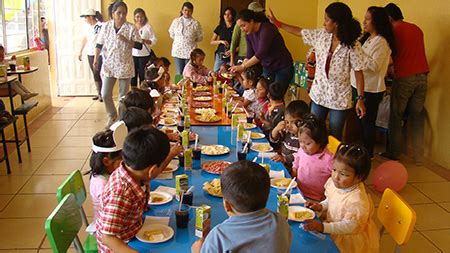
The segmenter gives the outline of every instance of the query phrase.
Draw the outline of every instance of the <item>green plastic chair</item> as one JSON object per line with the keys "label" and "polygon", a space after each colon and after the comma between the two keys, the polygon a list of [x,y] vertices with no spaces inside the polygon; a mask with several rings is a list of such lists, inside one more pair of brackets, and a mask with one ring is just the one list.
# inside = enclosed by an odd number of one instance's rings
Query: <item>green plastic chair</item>
{"label": "green plastic chair", "polygon": [[[97,252],[97,247],[95,237],[92,236],[87,238],[83,245],[81,243],[78,234],[82,226],[82,220],[79,211],[79,207],[74,194],[70,193],[65,196],[47,219],[45,223],[45,228],[49,242],[54,253],[66,252],[73,242],[76,251],[82,253],[93,252]],[[91,247],[95,246],[95,248]]]}
{"label": "green plastic chair", "polygon": [[177,84],[179,83],[177,82],[179,82],[183,79],[183,75],[179,74],[176,74],[174,78],[174,83]]}
{"label": "green plastic chair", "polygon": [[[58,187],[57,192],[57,199],[59,203],[68,195],[70,194],[74,195],[75,200],[80,214],[81,219],[86,227],[90,226],[89,225],[86,214],[83,208],[83,204],[86,199],[86,194],[87,196],[86,190],[82,176],[80,170],[76,170],[71,173],[65,181]],[[88,235],[84,244],[85,252],[98,252],[97,245],[97,241],[95,235],[88,234]]]}

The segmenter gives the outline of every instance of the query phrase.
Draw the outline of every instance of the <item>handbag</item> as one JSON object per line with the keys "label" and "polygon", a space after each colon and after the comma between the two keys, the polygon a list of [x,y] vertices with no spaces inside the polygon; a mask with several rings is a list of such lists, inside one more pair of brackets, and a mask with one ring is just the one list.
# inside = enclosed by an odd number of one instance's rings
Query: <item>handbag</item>
{"label": "handbag", "polygon": [[376,120],[376,126],[386,129],[388,129],[390,113],[390,95],[389,93],[385,93],[385,94],[382,99],[382,100],[379,105],[378,112]]}

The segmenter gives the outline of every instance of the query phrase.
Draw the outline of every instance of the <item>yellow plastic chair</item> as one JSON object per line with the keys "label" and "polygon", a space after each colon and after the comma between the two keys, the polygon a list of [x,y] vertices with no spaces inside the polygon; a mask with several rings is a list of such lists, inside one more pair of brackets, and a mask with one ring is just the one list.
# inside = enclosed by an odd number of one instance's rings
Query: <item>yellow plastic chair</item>
{"label": "yellow plastic chair", "polygon": [[341,142],[333,136],[331,135],[329,135],[328,138],[328,149],[332,154],[336,154],[338,147],[339,146]]}
{"label": "yellow plastic chair", "polygon": [[383,233],[386,229],[393,238],[397,244],[394,252],[400,252],[400,247],[406,244],[409,240],[416,222],[416,213],[406,201],[394,191],[388,188],[384,192],[380,203],[377,212],[377,216],[383,227],[380,230],[380,238]]}

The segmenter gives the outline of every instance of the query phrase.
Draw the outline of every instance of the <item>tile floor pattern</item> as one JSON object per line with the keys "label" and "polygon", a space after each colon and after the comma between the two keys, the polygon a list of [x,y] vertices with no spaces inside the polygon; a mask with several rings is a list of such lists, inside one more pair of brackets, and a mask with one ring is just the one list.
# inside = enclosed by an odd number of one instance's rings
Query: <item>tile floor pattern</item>
{"label": "tile floor pattern", "polygon": [[[104,126],[105,115],[103,104],[93,101],[89,98],[75,98],[63,104],[61,97],[54,100],[56,106],[63,105],[52,109],[42,116],[46,119],[34,132],[31,137],[32,147],[32,153],[25,152],[27,147],[23,146],[23,163],[18,165],[16,153],[11,153],[12,175],[6,175],[5,163],[0,163],[0,252],[52,252],[45,234],[44,223],[46,218],[56,206],[56,189],[68,174],[75,169],[89,169],[88,160],[90,153],[91,137]],[[408,245],[402,248],[402,252],[450,252],[450,182],[423,166],[417,166],[405,162],[408,169],[409,177],[408,185],[399,193],[413,206],[417,213],[417,223],[411,239]],[[394,247],[394,240],[386,233],[382,238],[380,252],[392,252]],[[381,195],[374,190],[369,177],[367,181],[368,188],[377,207],[380,200]],[[92,210],[89,197],[85,203],[85,209],[89,219],[92,219]],[[375,159],[373,163],[374,168],[383,161]],[[85,176],[85,183],[88,187],[88,176]],[[84,233],[80,233],[80,237],[84,238]]]}

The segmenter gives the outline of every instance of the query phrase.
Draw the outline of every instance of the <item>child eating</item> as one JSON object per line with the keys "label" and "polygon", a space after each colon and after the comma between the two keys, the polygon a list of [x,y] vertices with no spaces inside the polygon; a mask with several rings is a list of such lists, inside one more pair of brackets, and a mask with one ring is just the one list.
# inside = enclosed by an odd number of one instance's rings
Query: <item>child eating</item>
{"label": "child eating", "polygon": [[363,181],[368,177],[371,164],[369,155],[367,151],[363,146],[357,145],[346,145],[341,144],[339,147],[334,159],[332,176],[325,184],[325,191],[326,199],[320,203],[306,202],[305,206],[314,210],[325,213],[326,211],[326,220],[322,223],[316,220],[309,220],[304,226],[305,230],[327,233],[329,233],[337,246],[341,252],[379,252],[379,234],[376,226],[372,218],[374,213],[374,206],[371,198],[366,192]]}
{"label": "child eating", "polygon": [[265,115],[268,109],[269,103],[269,101],[267,97],[268,95],[268,82],[266,78],[262,77],[258,80],[255,91],[257,102],[252,109],[254,113],[254,119],[257,126],[260,127],[262,126],[261,116]]}
{"label": "child eating", "polygon": [[194,83],[203,84],[207,84],[213,81],[213,76],[212,78],[213,73],[203,65],[204,59],[205,59],[205,55],[204,51],[199,48],[195,48],[191,53],[190,56],[190,60],[183,70],[183,74],[184,78],[188,78],[189,79]]}
{"label": "child eating", "polygon": [[272,212],[265,208],[270,189],[270,181],[269,176],[261,166],[250,161],[240,161],[232,164],[227,168],[221,176],[221,186],[223,197],[223,202],[225,210],[230,217],[222,223],[213,228],[204,240],[200,239],[192,245],[192,252],[289,252],[291,244],[291,231],[289,226],[285,219],[277,213]]}
{"label": "child eating", "polygon": [[253,107],[257,105],[257,101],[255,93],[255,88],[257,84],[259,78],[261,74],[258,70],[258,69],[254,67],[249,67],[242,75],[242,85],[244,89],[243,95],[244,101],[240,102],[238,102],[239,105],[244,107],[245,108],[250,111],[252,111]]}
{"label": "child eating", "polygon": [[262,118],[262,129],[267,138],[269,138],[269,135],[272,130],[278,123],[284,119],[284,113],[285,107],[284,100],[284,91],[280,82],[274,82],[269,85],[268,96],[270,104],[269,103],[268,109],[264,116],[264,117],[259,116]]}
{"label": "child eating", "polygon": [[292,176],[297,177],[297,181],[299,188],[304,196],[309,199],[317,201],[321,201],[325,198],[324,193],[324,185],[331,175],[333,156],[326,147],[328,143],[328,137],[325,123],[312,114],[309,114],[304,116],[303,120],[299,126],[299,133],[298,135],[300,147],[294,157]]}

